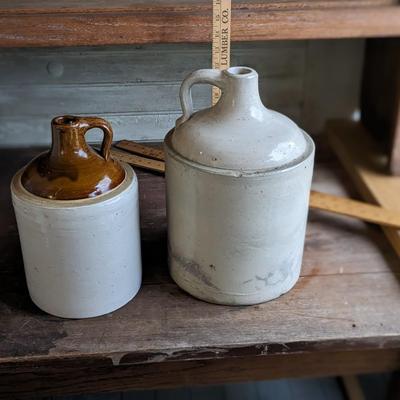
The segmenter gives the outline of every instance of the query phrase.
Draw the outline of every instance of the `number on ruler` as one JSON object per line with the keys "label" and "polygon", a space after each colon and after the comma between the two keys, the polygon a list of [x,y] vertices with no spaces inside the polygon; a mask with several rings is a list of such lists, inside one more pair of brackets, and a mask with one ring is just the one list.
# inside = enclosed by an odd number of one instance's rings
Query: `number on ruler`
{"label": "number on ruler", "polygon": [[[230,62],[230,38],[231,16],[231,0],[213,0],[213,26],[212,59],[212,67],[215,69],[224,69],[229,68]],[[212,105],[216,104],[220,96],[220,90],[213,86],[212,95]]]}

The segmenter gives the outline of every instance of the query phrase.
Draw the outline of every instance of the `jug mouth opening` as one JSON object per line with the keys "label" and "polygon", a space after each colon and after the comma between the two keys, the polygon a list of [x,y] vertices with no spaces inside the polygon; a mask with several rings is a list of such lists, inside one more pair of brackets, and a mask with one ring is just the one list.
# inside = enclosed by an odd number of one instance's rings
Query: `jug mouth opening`
{"label": "jug mouth opening", "polygon": [[247,78],[256,75],[256,71],[251,68],[242,66],[234,66],[236,67],[231,67],[225,70],[225,71],[229,76],[237,78]]}
{"label": "jug mouth opening", "polygon": [[64,116],[55,117],[52,121],[52,124],[57,125],[66,125],[73,126],[78,124],[79,122],[79,117],[68,115]]}

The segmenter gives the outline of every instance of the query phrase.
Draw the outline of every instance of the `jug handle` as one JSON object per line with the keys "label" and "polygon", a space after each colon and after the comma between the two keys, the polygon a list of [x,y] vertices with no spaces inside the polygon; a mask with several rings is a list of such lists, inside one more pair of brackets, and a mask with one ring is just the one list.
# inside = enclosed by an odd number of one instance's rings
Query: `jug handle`
{"label": "jug handle", "polygon": [[101,156],[107,161],[108,161],[110,157],[110,153],[113,137],[113,131],[111,125],[105,120],[101,118],[97,117],[86,117],[80,118],[81,126],[81,134],[84,136],[89,130],[94,128],[98,128],[102,130],[104,134],[100,152]]}
{"label": "jug handle", "polygon": [[183,114],[176,122],[176,127],[180,126],[183,123],[189,119],[193,113],[193,105],[191,93],[191,88],[194,84],[205,83],[213,85],[218,87],[223,91],[225,88],[225,81],[223,72],[219,70],[213,69],[201,69],[196,71],[195,71],[185,78],[181,85],[180,92],[180,98],[181,106]]}

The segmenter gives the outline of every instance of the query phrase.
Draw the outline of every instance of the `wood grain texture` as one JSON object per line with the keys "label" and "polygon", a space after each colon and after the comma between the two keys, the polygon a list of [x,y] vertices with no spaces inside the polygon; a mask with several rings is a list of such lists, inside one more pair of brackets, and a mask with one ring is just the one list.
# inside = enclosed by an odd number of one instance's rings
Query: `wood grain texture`
{"label": "wood grain texture", "polygon": [[[396,211],[400,211],[400,204],[398,200],[400,191],[400,177],[387,175],[387,167],[388,157],[379,145],[372,138],[368,131],[359,124],[343,121],[335,121],[328,125],[329,140],[338,157],[351,176],[356,186],[362,195],[367,201],[374,202],[386,208]],[[382,229],[397,253],[400,257],[400,232],[394,228],[384,227]]]}
{"label": "wood grain texture", "polygon": [[[164,44],[158,45],[75,48],[34,48],[0,49],[0,131],[0,147],[36,146],[48,144],[50,140],[49,127],[51,119],[56,115],[71,114],[99,116],[108,120],[112,125],[116,140],[127,138],[137,140],[162,140],[181,113],[178,97],[180,83],[185,76],[194,70],[210,66],[210,45]],[[265,105],[288,116],[310,133],[320,133],[327,119],[348,117],[359,107],[359,89],[362,67],[364,40],[279,41],[244,43],[232,43],[231,60],[233,65],[246,65],[257,70],[261,80],[261,96]],[[197,85],[192,89],[195,109],[210,106],[210,86]],[[89,134],[89,139],[98,140],[94,132]]]}
{"label": "wood grain texture", "polygon": [[[181,113],[178,97],[180,83],[185,76],[194,70],[210,65],[210,45],[162,45],[95,48],[21,49],[0,49],[0,116],[2,123],[0,127],[0,146],[10,146],[47,144],[50,140],[49,125],[52,117],[65,114],[96,115],[104,118],[112,123],[116,139],[133,138],[140,140],[161,140]],[[247,64],[260,72],[262,96],[267,105],[298,120],[302,101],[306,42],[286,42],[239,44],[232,46],[232,58],[237,65]],[[195,109],[210,106],[210,87],[198,85],[193,91]],[[324,54],[329,53],[329,49],[325,49]],[[330,108],[336,109],[331,103]]]}
{"label": "wood grain texture", "polygon": [[[211,3],[204,1],[160,1],[149,3],[141,1],[119,1],[110,6],[102,2],[85,1],[80,4],[73,0],[64,1],[56,6],[47,1],[38,2],[33,5],[23,1],[9,4],[4,0],[0,10],[0,46],[5,47],[32,46],[64,46],[87,45],[161,43],[172,42],[205,42],[211,40]],[[345,2],[339,1],[271,1],[267,2],[255,1],[247,1],[235,2],[232,7],[232,41],[270,40],[275,39],[301,39],[385,36],[395,36],[400,34],[400,28],[398,21],[400,10],[393,1],[351,1]]]}
{"label": "wood grain texture", "polygon": [[[0,8],[5,14],[17,12],[20,13],[35,13],[47,11],[58,11],[62,6],[62,11],[74,13],[78,13],[94,11],[99,12],[105,12],[109,11],[120,12],[127,10],[149,10],[149,5],[146,0],[120,0],[109,3],[107,0],[63,0],[56,3],[51,0],[38,0],[33,3],[28,0],[15,0],[11,3],[7,1],[3,0],[0,3]],[[303,8],[307,9],[312,8],[319,8],[326,9],[338,7],[338,5],[345,8],[349,8],[357,6],[364,7],[372,7],[397,4],[397,0],[347,0],[343,1],[337,0],[318,0],[310,1],[288,0],[276,1],[272,0],[268,0],[262,4],[262,7],[271,10],[292,9]],[[198,7],[202,8],[206,6],[211,10],[211,6],[205,1],[193,0],[160,0],[154,3],[150,8],[155,8],[164,7],[168,9],[173,9],[176,7],[191,9]],[[260,6],[260,0],[247,0],[244,4],[254,7]],[[239,2],[239,8],[244,6]]]}
{"label": "wood grain texture", "polygon": [[[26,116],[37,116],[50,113],[54,115],[60,110],[60,105],[72,115],[81,114],[83,109],[85,114],[95,114],[97,110],[107,107],[103,112],[118,114],[128,114],[133,111],[144,113],[154,113],[155,110],[161,112],[180,112],[179,94],[180,82],[175,81],[167,84],[154,84],[142,85],[134,83],[108,84],[80,85],[79,89],[74,85],[59,86],[55,85],[48,86],[46,91],[42,91],[36,86],[17,86],[7,89],[7,95],[0,111],[0,117],[11,117],[19,114],[22,100],[24,96],[30,97],[30,101],[24,101],[23,111]],[[287,98],[293,97],[292,104],[296,101],[300,101],[302,88],[302,76],[287,76],[280,79],[267,80],[261,78],[259,84],[263,100],[268,104],[272,103],[276,107],[280,108],[287,103]],[[205,85],[201,85],[194,95],[197,108],[205,108],[210,106],[210,89]],[[148,98],[148,103],[142,100]]]}
{"label": "wood grain texture", "polygon": [[[84,320],[65,320],[47,315],[32,304],[27,293],[15,222],[8,194],[9,179],[15,171],[41,150],[0,150],[0,167],[3,171],[0,182],[4,194],[0,199],[0,395],[6,399],[34,394],[70,393],[214,383],[295,376],[315,376],[327,374],[367,372],[393,369],[399,366],[400,334],[400,296],[399,288],[400,268],[397,257],[378,228],[343,217],[323,214],[317,210],[310,213],[301,278],[293,290],[276,300],[261,305],[246,307],[215,306],[195,299],[180,290],[170,279],[167,268],[164,178],[160,175],[138,171],[141,212],[141,225],[144,283],[137,297],[125,307],[106,316]],[[355,193],[344,173],[320,143],[313,188],[337,195],[354,197]]]}

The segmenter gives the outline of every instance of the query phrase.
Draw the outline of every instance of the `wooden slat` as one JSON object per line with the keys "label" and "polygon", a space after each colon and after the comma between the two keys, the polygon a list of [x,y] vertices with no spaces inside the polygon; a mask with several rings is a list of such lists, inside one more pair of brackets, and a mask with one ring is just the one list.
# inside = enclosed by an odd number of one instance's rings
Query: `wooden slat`
{"label": "wooden slat", "polygon": [[[133,1],[119,1],[111,7],[102,2],[98,5],[92,1],[85,1],[81,6],[74,0],[58,2],[56,7],[48,1],[42,1],[34,6],[23,1],[10,3],[3,0],[4,5],[0,9],[0,47],[46,46],[60,46],[176,42],[203,42],[211,40],[211,2],[201,1],[160,1],[148,3]],[[346,1],[315,2],[275,1],[271,2],[249,1],[234,2],[232,10],[232,41],[270,40],[275,39],[301,39],[385,36],[395,36],[400,34],[399,18],[400,10],[392,1]]]}
{"label": "wooden slat", "polygon": [[135,166],[143,168],[151,171],[162,172],[162,174],[165,170],[165,166],[164,162],[159,161],[139,156],[134,154],[130,154],[124,151],[116,149],[112,149],[111,152],[112,157],[119,161],[125,162]]}
{"label": "wooden slat", "polygon": [[[2,48],[0,59],[0,84],[2,91],[12,84],[57,86],[97,84],[133,84],[139,85],[162,83],[178,84],[189,73],[210,64],[210,48],[208,44],[187,45],[183,44],[155,44],[144,46],[115,46],[68,48]],[[273,79],[303,75],[309,46],[307,41],[300,41],[236,43],[232,46],[232,64],[237,65],[249,65],[258,71],[259,77]],[[360,52],[361,47],[351,41],[349,49],[339,41],[333,41],[315,50],[325,59],[335,45],[336,57],[350,57],[352,52]],[[322,62],[312,53],[314,61]]]}
{"label": "wooden slat", "polygon": [[[400,211],[400,204],[399,200],[400,190],[400,177],[387,175],[386,169],[388,157],[380,147],[372,138],[368,132],[359,124],[343,121],[336,121],[328,125],[328,131],[330,142],[337,155],[345,167],[351,175],[356,186],[364,198],[381,206],[396,211]],[[400,231],[392,228],[383,227],[384,232],[398,255],[400,256]]]}
{"label": "wooden slat", "polygon": [[400,229],[400,211],[398,212],[390,211],[382,207],[364,202],[341,197],[334,196],[326,193],[311,191],[310,196],[310,207],[324,211],[327,211],[352,217],[384,226]]}
{"label": "wooden slat", "polygon": [[160,161],[164,161],[165,157],[164,156],[164,152],[162,149],[156,148],[136,142],[127,140],[122,140],[115,144],[115,147],[135,154],[140,155]]}
{"label": "wooden slat", "polygon": [[[107,84],[101,84],[91,85],[83,84],[78,87],[74,85],[48,85],[45,91],[36,86],[15,86],[6,88],[8,94],[1,98],[3,103],[0,112],[0,117],[7,117],[18,116],[22,111],[27,116],[47,115],[51,113],[57,115],[63,108],[67,113],[77,114],[82,113],[82,109],[86,114],[93,113],[99,110],[104,113],[115,113],[119,114],[130,113],[133,109],[137,112],[150,113],[155,111],[162,112],[181,112],[179,97],[180,82],[175,81],[163,85],[151,84],[138,85],[134,83],[113,85]],[[275,108],[279,108],[286,104],[295,105],[301,102],[303,81],[301,75],[270,80],[260,79],[260,88],[263,100]],[[205,108],[210,106],[210,90],[206,85],[199,85],[196,98],[196,104],[198,108]],[[291,97],[290,103],[286,100]],[[24,95],[27,99],[23,99]]]}

